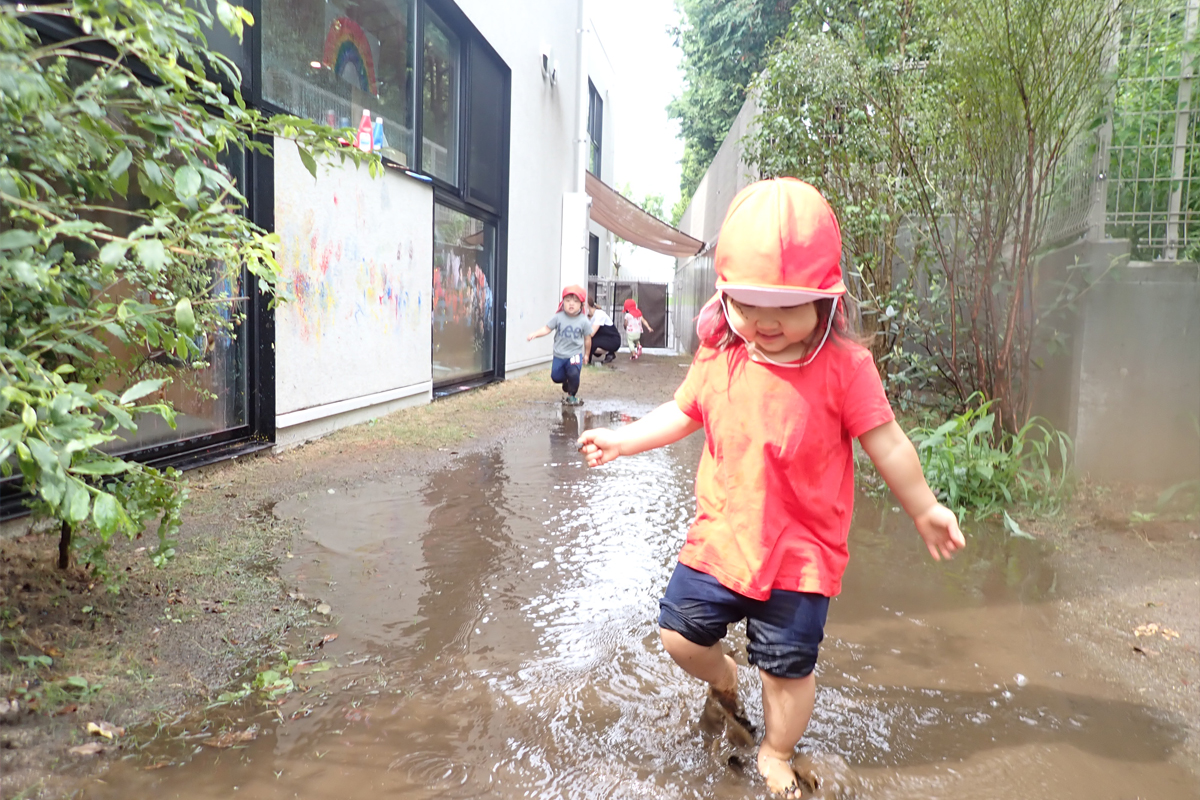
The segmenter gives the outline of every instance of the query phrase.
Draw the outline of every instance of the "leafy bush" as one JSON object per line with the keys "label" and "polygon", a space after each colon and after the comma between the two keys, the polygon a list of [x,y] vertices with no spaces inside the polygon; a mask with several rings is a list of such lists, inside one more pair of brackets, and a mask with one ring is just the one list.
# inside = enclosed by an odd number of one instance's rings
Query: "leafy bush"
{"label": "leafy bush", "polygon": [[[174,411],[161,392],[173,377],[204,364],[206,341],[236,333],[251,285],[272,294],[283,289],[274,253],[278,239],[255,226],[244,214],[246,203],[227,164],[248,153],[268,153],[274,136],[295,139],[303,162],[315,176],[316,156],[369,157],[338,145],[336,131],[296,117],[264,115],[247,107],[236,89],[242,80],[231,60],[207,48],[205,33],[215,23],[207,0],[77,0],[57,5],[0,4],[0,470],[6,478],[17,468],[34,512],[57,521],[62,532],[59,565],[66,568],[75,532],[86,541],[88,563],[103,574],[105,552],[114,534],[134,536],[159,519],[157,560],[169,557],[186,492],[175,470],[160,471],[109,454],[146,414],[159,416],[174,428]],[[215,0],[215,18],[239,40],[251,14],[225,0]],[[35,20],[65,25],[77,34],[61,42],[42,38],[29,23]],[[368,164],[375,175],[380,163],[375,157]],[[141,359],[118,353],[156,354]]]}
{"label": "leafy bush", "polygon": [[[994,401],[986,401],[952,418],[937,428],[922,427],[908,432],[918,452],[926,478],[941,502],[961,516],[968,514],[981,518],[1001,512],[1011,505],[1019,503],[1040,511],[1056,510],[1069,490],[1069,470],[1072,445],[1069,437],[1039,418],[1033,418],[1014,434],[999,430],[992,408]],[[982,399],[976,394],[972,401]]]}

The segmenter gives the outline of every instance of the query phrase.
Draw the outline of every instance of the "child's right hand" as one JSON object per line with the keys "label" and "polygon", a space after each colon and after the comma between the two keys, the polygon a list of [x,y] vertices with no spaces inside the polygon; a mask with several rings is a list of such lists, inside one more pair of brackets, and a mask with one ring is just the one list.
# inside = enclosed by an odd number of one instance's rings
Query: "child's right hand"
{"label": "child's right hand", "polygon": [[589,467],[595,467],[609,462],[615,459],[620,455],[618,434],[614,431],[604,428],[587,430],[581,435],[577,441],[579,452],[583,453]]}

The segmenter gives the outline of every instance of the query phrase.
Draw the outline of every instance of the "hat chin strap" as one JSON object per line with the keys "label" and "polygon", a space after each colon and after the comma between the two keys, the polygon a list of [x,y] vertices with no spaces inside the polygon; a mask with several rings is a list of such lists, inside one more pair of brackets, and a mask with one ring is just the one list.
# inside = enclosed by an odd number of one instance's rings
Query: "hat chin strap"
{"label": "hat chin strap", "polygon": [[[834,303],[831,309],[825,330],[821,340],[816,349],[802,362],[782,362],[776,361],[760,351],[756,349],[752,355],[753,360],[761,360],[776,366],[788,368],[801,368],[811,363],[819,353],[828,339],[840,297],[834,297]],[[732,323],[726,304],[725,294],[721,292],[721,305],[730,329],[747,345],[748,351],[753,345],[740,334]]]}

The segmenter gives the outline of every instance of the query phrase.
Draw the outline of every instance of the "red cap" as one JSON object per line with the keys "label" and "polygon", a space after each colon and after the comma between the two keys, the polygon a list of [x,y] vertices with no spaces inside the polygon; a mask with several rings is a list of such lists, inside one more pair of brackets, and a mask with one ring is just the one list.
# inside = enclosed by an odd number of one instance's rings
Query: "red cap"
{"label": "red cap", "polygon": [[721,228],[715,254],[716,288],[733,299],[750,305],[780,307],[804,304],[819,299],[836,297],[847,292],[841,276],[841,240],[839,224],[830,206],[813,186],[793,178],[778,178],[758,182],[747,187],[734,198]]}
{"label": "red cap", "polygon": [[573,295],[578,298],[581,304],[586,302],[587,298],[586,290],[577,285],[569,285],[563,289],[562,298],[565,300],[568,296]]}

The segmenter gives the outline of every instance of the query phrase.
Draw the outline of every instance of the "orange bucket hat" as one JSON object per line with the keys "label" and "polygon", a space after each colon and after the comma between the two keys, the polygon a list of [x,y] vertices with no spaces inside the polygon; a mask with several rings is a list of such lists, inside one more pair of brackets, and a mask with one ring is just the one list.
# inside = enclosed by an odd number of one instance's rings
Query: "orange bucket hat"
{"label": "orange bucket hat", "polygon": [[719,292],[748,305],[771,307],[795,306],[821,299],[837,298],[846,292],[840,269],[842,246],[839,223],[831,207],[813,186],[794,178],[777,178],[757,182],[745,188],[733,199],[721,228],[715,254],[716,287]]}

